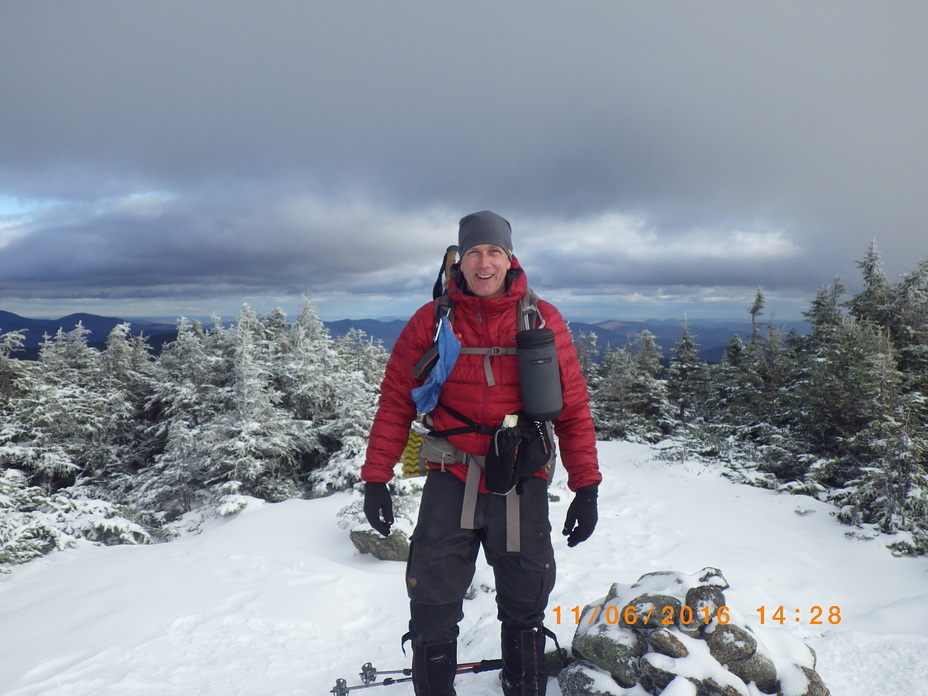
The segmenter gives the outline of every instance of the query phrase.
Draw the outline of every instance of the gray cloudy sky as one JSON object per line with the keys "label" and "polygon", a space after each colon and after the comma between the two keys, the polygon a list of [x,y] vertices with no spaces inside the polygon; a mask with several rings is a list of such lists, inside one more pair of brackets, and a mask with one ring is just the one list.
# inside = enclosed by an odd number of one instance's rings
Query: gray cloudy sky
{"label": "gray cloudy sky", "polygon": [[491,208],[513,222],[515,248],[533,287],[571,318],[745,317],[758,285],[766,292],[768,316],[797,319],[819,288],[839,275],[855,288],[857,264],[875,238],[891,278],[928,259],[928,2],[842,0],[501,2],[162,0],[156,2],[3,0],[0,17],[0,309],[30,316],[60,316],[76,310],[122,316],[233,316],[245,301],[261,312],[280,306],[293,314],[306,293],[327,318],[407,315],[428,298],[443,250],[456,240],[457,219],[474,210]]}

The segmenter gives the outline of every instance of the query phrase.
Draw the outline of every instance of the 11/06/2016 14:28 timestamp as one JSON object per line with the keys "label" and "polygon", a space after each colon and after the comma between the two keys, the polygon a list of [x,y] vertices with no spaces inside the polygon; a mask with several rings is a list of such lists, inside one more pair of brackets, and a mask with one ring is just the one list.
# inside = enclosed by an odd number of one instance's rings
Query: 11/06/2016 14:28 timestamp
{"label": "11/06/2016 14:28 timestamp", "polygon": [[[646,612],[640,611],[633,605],[626,606],[623,611],[613,604],[604,608],[595,605],[587,621],[591,624],[595,623],[601,610],[603,619],[610,624],[622,624],[627,626],[642,625],[649,625],[653,615],[660,625],[674,625],[678,619],[681,624],[703,623],[708,625],[714,617],[719,624],[727,624],[730,620],[729,608],[725,606],[720,607],[713,613],[707,606],[696,610],[688,606],[683,606],[678,609],[672,606],[652,607]],[[841,608],[835,605],[829,607],[827,611],[821,606],[815,605],[806,610],[795,609],[795,622],[800,623],[806,620],[809,625],[837,624],[841,623]],[[788,622],[788,611],[784,606],[772,607],[761,606],[757,608],[761,624],[765,624],[768,620],[782,624]],[[579,625],[584,608],[576,606],[567,611],[574,613],[574,623]],[[562,606],[552,608],[557,624],[562,622]]]}

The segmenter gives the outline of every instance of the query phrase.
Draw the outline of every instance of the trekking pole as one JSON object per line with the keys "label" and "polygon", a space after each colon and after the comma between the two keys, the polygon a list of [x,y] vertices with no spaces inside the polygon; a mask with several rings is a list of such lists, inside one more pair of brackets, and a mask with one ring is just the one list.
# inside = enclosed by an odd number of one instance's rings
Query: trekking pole
{"label": "trekking pole", "polygon": [[336,696],[348,696],[349,692],[353,690],[363,689],[378,686],[388,686],[393,684],[411,681],[412,676],[398,679],[387,677],[382,682],[376,683],[366,683],[358,685],[348,686],[345,679],[338,679],[335,686],[330,693]]}
{"label": "trekking pole", "polygon": [[[397,670],[378,671],[369,661],[363,665],[359,674],[362,684],[348,686],[346,679],[338,679],[330,693],[336,696],[348,696],[350,691],[378,686],[386,686],[411,681],[412,670],[408,668]],[[486,659],[476,662],[457,664],[455,674],[477,673],[502,669],[502,659]],[[380,682],[376,681],[379,675],[399,674],[406,675],[402,678],[386,677]]]}
{"label": "trekking pole", "polygon": [[457,667],[456,674],[475,673],[498,670],[502,668],[502,659],[486,659],[477,662],[460,664]]}

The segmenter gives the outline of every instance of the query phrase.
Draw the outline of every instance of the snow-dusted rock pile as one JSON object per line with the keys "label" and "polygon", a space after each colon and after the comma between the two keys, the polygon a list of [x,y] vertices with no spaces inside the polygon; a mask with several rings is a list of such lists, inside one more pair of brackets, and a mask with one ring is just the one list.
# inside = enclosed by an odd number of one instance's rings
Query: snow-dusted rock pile
{"label": "snow-dusted rock pile", "polygon": [[815,670],[815,652],[786,630],[771,629],[758,632],[736,622],[735,612],[726,605],[724,591],[730,587],[718,569],[708,568],[692,574],[669,571],[648,573],[631,585],[613,584],[605,598],[586,606],[577,617],[578,625],[572,644],[573,661],[558,674],[558,681],[564,696],[640,696],[662,694],[666,696],[754,696],[771,693],[780,696],[826,696],[830,693]]}

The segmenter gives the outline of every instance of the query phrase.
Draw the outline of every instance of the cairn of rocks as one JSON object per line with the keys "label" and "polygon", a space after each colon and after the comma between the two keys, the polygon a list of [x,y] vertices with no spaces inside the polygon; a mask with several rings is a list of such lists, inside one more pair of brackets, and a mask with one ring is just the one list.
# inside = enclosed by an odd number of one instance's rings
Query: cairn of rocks
{"label": "cairn of rocks", "polygon": [[781,696],[828,696],[829,692],[816,671],[815,651],[786,630],[774,628],[757,632],[735,620],[723,594],[730,586],[717,568],[707,568],[692,574],[670,571],[643,574],[633,585],[613,584],[605,598],[586,606],[576,617],[577,625],[567,666],[557,676],[563,696],[754,696],[761,694]]}

